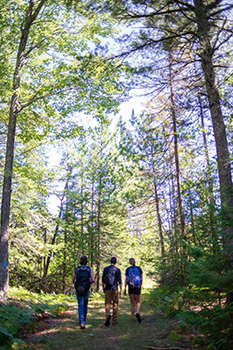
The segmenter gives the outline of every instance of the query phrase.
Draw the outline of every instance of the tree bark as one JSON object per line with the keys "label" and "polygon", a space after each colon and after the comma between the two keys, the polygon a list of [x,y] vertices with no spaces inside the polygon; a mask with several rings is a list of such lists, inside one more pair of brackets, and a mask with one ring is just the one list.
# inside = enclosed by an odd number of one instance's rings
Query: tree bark
{"label": "tree bark", "polygon": [[80,213],[81,217],[80,218],[81,220],[80,225],[81,223],[80,232],[80,245],[81,245],[80,249],[83,255],[85,254],[84,243],[84,214],[83,197],[83,185],[84,187],[83,178],[83,173],[81,176],[81,185],[80,202]]}
{"label": "tree bark", "polygon": [[213,241],[217,241],[217,235],[215,231],[214,225],[214,221],[213,212],[215,205],[214,193],[213,188],[213,182],[211,174],[211,169],[209,155],[207,141],[205,130],[204,116],[200,92],[198,90],[198,100],[200,109],[200,113],[202,129],[203,137],[203,141],[205,152],[207,167],[207,179],[209,187],[209,193],[210,191],[209,198],[209,204],[210,204],[209,208],[210,228],[211,234]]}
{"label": "tree bark", "polygon": [[163,256],[165,252],[164,244],[164,240],[162,228],[162,222],[160,213],[159,200],[158,194],[156,181],[155,176],[155,168],[153,163],[153,180],[154,190],[156,205],[156,209],[158,221],[159,230],[160,240],[161,256]]}
{"label": "tree bark", "polygon": [[[176,116],[175,103],[173,85],[172,59],[172,55],[170,49],[168,53],[169,61],[169,79],[170,91],[171,105],[171,109],[173,128],[174,146],[174,150],[176,169],[177,190],[178,194],[178,206],[179,210],[180,228],[180,238],[179,236],[180,248],[181,254],[183,258],[187,259],[187,254],[186,249],[184,244],[184,240],[186,240],[186,232],[184,215],[183,204],[182,192],[181,183],[181,178],[179,158],[178,141]],[[181,284],[184,285],[185,283],[185,277],[186,273],[184,264],[181,260],[180,267]]]}
{"label": "tree bark", "polygon": [[98,210],[97,217],[97,233],[98,237],[97,256],[97,262],[96,281],[96,291],[99,291],[100,285],[100,273],[101,255],[101,222],[100,224],[101,216],[101,201],[102,189],[102,185],[101,178],[100,178],[98,194],[98,198],[97,209]]}
{"label": "tree bark", "polygon": [[[170,87],[171,109],[173,127],[174,145],[174,150],[176,169],[177,190],[178,194],[178,198],[179,214],[180,218],[181,236],[181,241],[185,240],[186,238],[186,233],[184,216],[183,203],[181,184],[181,177],[179,161],[178,140],[177,129],[176,124],[176,118],[175,103],[174,96],[173,83],[172,62],[172,56],[170,50],[168,54],[169,56],[169,73],[170,83],[169,81]],[[183,245],[183,244],[180,245],[184,248],[182,248],[182,253],[185,257],[186,256],[185,249]]]}
{"label": "tree bark", "polygon": [[[211,45],[211,41],[210,24],[203,4],[203,0],[194,0],[195,7],[196,21],[197,21],[199,42],[201,47],[201,52],[200,52],[202,68],[204,73],[206,89],[209,103],[214,131],[217,154],[218,171],[219,175],[220,189],[222,212],[222,224],[223,230],[222,234],[224,243],[224,247],[227,260],[229,259],[231,268],[233,270],[233,227],[231,223],[233,218],[233,205],[232,182],[230,159],[224,121],[221,106],[220,98],[213,62],[214,49]],[[227,302],[230,303],[233,301],[233,292],[227,292]]]}
{"label": "tree bark", "polygon": [[[226,132],[221,106],[220,98],[213,62],[213,57],[214,51],[211,46],[210,37],[210,25],[204,9],[203,0],[195,0],[196,17],[198,28],[199,41],[201,48],[201,53],[200,51],[202,67],[204,74],[207,93],[211,114],[214,131],[216,146],[219,177],[220,185],[222,209],[223,209],[223,222],[227,221],[226,219],[232,218],[233,205],[232,186],[232,181],[230,161]],[[232,254],[233,240],[233,229],[232,225],[222,228],[225,232],[224,237],[224,241],[228,248],[231,248],[231,258],[233,258]]]}
{"label": "tree bark", "polygon": [[94,253],[95,245],[94,228],[94,186],[95,178],[93,174],[92,183],[92,187],[91,204],[91,219],[90,236],[89,242],[90,260],[90,264],[92,268],[94,264]]}

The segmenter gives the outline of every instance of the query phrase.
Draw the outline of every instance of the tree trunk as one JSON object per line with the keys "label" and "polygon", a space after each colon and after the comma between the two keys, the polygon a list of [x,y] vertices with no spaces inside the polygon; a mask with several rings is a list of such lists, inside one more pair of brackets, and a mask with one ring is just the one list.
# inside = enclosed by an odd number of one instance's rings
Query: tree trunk
{"label": "tree trunk", "polygon": [[99,188],[98,195],[97,211],[98,209],[97,218],[97,232],[98,236],[97,257],[97,262],[96,281],[96,291],[99,291],[100,285],[100,272],[101,254],[101,222],[100,224],[101,216],[101,198],[102,192],[101,185],[102,187],[101,180],[100,178]]}
{"label": "tree trunk", "polygon": [[155,168],[153,163],[153,180],[154,190],[156,205],[156,209],[158,221],[159,228],[160,242],[161,252],[161,256],[163,256],[165,252],[164,245],[164,240],[162,228],[162,223],[161,219],[159,203],[159,199],[158,194],[156,181],[155,176]]}
{"label": "tree trunk", "polygon": [[188,196],[189,200],[190,212],[191,226],[191,230],[193,237],[193,241],[195,245],[197,243],[196,240],[195,228],[194,223],[193,207],[192,197],[190,188],[188,188]]}
{"label": "tree trunk", "polygon": [[[211,36],[209,19],[207,17],[202,0],[195,0],[195,11],[198,28],[199,41],[201,48],[201,53],[200,53],[203,72],[204,72],[205,82],[209,103],[214,131],[216,146],[220,188],[222,211],[223,233],[223,238],[225,245],[226,256],[230,259],[232,268],[233,268],[233,226],[229,223],[233,217],[233,206],[232,183],[230,160],[225,126],[221,106],[219,93],[213,63],[213,56],[214,52],[210,40]],[[233,296],[231,292],[228,301],[233,301]]]}
{"label": "tree trunk", "polygon": [[173,213],[173,214],[171,218],[172,222],[172,228],[173,232],[174,242],[176,254],[178,254],[179,248],[178,232],[177,223],[177,211],[176,206],[177,208],[175,197],[175,188],[173,170],[173,165],[171,162],[171,187],[169,197],[170,195],[170,212]]}
{"label": "tree trunk", "polygon": [[26,46],[27,44],[30,30],[33,23],[37,17],[42,7],[47,0],[41,0],[35,9],[36,0],[30,0],[24,22],[24,26],[22,25],[20,41],[17,56],[15,69],[13,79],[13,94],[11,99],[9,119],[6,150],[2,198],[1,213],[1,225],[0,248],[0,299],[4,297],[8,292],[9,278],[9,261],[8,257],[9,251],[8,245],[9,229],[10,208],[11,204],[12,178],[15,138],[17,116],[19,112],[18,108],[19,106],[19,91],[21,83],[22,69],[25,63]]}
{"label": "tree trunk", "polygon": [[[210,161],[207,142],[206,134],[205,129],[204,115],[202,101],[201,94],[199,90],[200,88],[198,87],[197,95],[200,111],[201,126],[202,126],[203,141],[204,147],[207,166],[207,178],[209,189],[209,211],[210,227],[211,235],[213,240],[216,241],[217,237],[214,226],[214,221],[213,212],[215,207],[215,203],[213,187],[213,182],[212,178]],[[196,68],[195,66],[196,75],[198,79],[199,79]]]}
{"label": "tree trunk", "polygon": [[93,267],[94,263],[94,250],[95,246],[94,233],[94,183],[95,179],[93,175],[92,184],[92,189],[91,206],[91,222],[90,233],[89,246],[91,267]]}
{"label": "tree trunk", "polygon": [[[175,103],[173,85],[172,59],[171,50],[168,54],[169,56],[169,77],[171,105],[171,110],[173,126],[174,148],[176,171],[177,188],[178,196],[179,217],[180,219],[180,230],[181,232],[179,242],[180,240],[180,245],[181,255],[187,260],[187,254],[185,246],[183,242],[186,238],[185,220],[184,217],[183,202],[181,184],[181,177],[179,161],[178,140],[176,122],[176,116]],[[185,273],[186,275],[184,263],[181,260],[180,267],[181,282],[183,286],[185,282]]]}
{"label": "tree trunk", "polygon": [[[57,236],[59,231],[60,224],[60,220],[63,213],[63,208],[69,183],[70,178],[73,168],[72,166],[69,166],[68,169],[67,179],[64,187],[63,194],[61,200],[60,208],[57,222],[54,233],[52,238],[51,245],[54,245],[56,241]],[[44,275],[43,278],[46,278],[48,271],[52,255],[52,252],[50,252],[47,258],[44,271]]]}
{"label": "tree trunk", "polygon": [[[205,36],[201,36],[201,33],[203,33],[203,14],[201,15],[198,13],[201,11],[196,11],[198,26],[200,35],[199,39],[201,47],[201,57],[202,67],[204,74],[207,93],[211,114],[214,131],[217,153],[218,167],[221,191],[221,195],[222,205],[226,205],[233,210],[233,196],[228,194],[232,187],[232,179],[231,174],[230,159],[227,140],[226,131],[221,108],[220,97],[217,84],[216,79],[215,73],[213,65],[213,50],[210,43],[209,35],[209,30],[205,32]],[[195,5],[199,10],[202,5],[202,0],[195,0]],[[233,245],[233,240],[228,240],[226,236],[226,240]]]}
{"label": "tree trunk", "polygon": [[83,256],[85,254],[84,241],[84,215],[83,198],[83,185],[84,187],[83,180],[83,175],[82,173],[81,182],[81,191],[80,196],[81,204],[80,202],[81,219],[81,229],[80,233],[81,237],[80,236],[81,243],[80,241],[81,245],[80,249],[81,251]]}
{"label": "tree trunk", "polygon": [[[181,184],[181,177],[179,161],[178,140],[176,122],[176,117],[175,104],[173,86],[173,82],[172,63],[172,59],[171,52],[169,52],[169,69],[170,85],[171,109],[173,126],[174,148],[175,159],[176,169],[176,174],[177,186],[178,198],[179,214],[180,218],[181,236],[181,241],[185,240],[186,238],[186,233],[184,216],[183,203]],[[184,257],[186,256],[185,249],[183,245],[184,244],[181,244],[182,248],[182,253]]]}

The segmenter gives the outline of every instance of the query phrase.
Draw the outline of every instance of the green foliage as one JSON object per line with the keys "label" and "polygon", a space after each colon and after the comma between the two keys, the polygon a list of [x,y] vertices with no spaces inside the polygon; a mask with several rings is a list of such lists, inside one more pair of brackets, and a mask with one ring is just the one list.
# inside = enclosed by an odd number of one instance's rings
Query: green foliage
{"label": "green foliage", "polygon": [[[98,11],[89,12],[85,2],[76,2],[76,12],[69,11],[58,1],[46,1],[43,10],[31,28],[27,48],[27,56],[22,71],[16,143],[10,231],[10,269],[12,285],[20,285],[37,290],[73,293],[71,281],[74,266],[82,253],[88,255],[91,264],[99,275],[112,254],[118,256],[118,266],[124,271],[130,257],[134,257],[145,273],[159,279],[161,286],[151,291],[150,302],[163,317],[179,316],[182,324],[184,313],[189,324],[197,326],[205,336],[210,336],[209,345],[220,349],[229,346],[232,333],[232,309],[217,305],[225,296],[226,291],[232,290],[233,276],[231,264],[227,257],[228,250],[221,240],[224,235],[221,228],[223,223],[227,227],[232,224],[227,214],[227,222],[221,221],[223,216],[218,208],[219,196],[216,175],[217,162],[214,156],[207,169],[204,163],[207,149],[214,150],[211,140],[213,132],[210,125],[202,77],[190,76],[190,71],[201,70],[199,63],[194,67],[194,51],[198,51],[196,30],[194,9],[178,2],[160,1],[144,6],[143,1],[137,0],[131,10],[140,10],[135,19],[142,15],[144,30],[134,32],[126,49],[138,51],[143,48],[143,54],[135,63],[138,73],[143,74],[142,86],[158,92],[156,100],[150,102],[146,111],[140,117],[132,116],[132,133],[121,125],[121,145],[118,144],[119,133],[110,133],[107,113],[116,112],[120,102],[126,98],[125,78],[129,77],[132,71],[118,60],[112,61],[104,57],[109,53],[101,47],[102,40],[114,35],[115,19]],[[32,330],[37,326],[37,319],[48,313],[54,317],[66,308],[66,299],[59,295],[32,294],[21,289],[11,289],[8,303],[1,306],[0,316],[6,328],[0,330],[5,347],[13,344],[21,329]],[[28,5],[25,1],[1,1],[3,10],[0,15],[0,27],[2,31],[0,73],[3,83],[0,89],[1,113],[1,126],[6,129],[10,98],[12,93],[11,84],[22,22]],[[182,190],[185,212],[187,260],[180,252],[185,247],[180,235],[174,161],[168,74],[166,57],[169,50],[174,56],[174,95],[177,117],[177,132],[182,180]],[[46,170],[46,152],[42,145],[53,140],[66,140],[73,139],[66,150],[62,141],[60,146],[63,150],[62,167],[56,169],[58,182],[54,191],[61,201],[60,216],[54,220],[47,212],[45,204],[46,198],[51,191],[52,174]],[[205,106],[204,110],[205,126],[199,126],[199,102],[196,90],[199,81],[202,86],[200,96]],[[80,112],[88,113],[99,121],[99,127],[88,127],[81,122]],[[167,13],[160,21],[156,19],[162,3]],[[179,45],[178,36],[183,33],[183,50],[175,52]],[[103,300],[103,293],[92,293],[91,299]],[[203,135],[207,136],[208,144],[204,148],[201,139]],[[163,36],[164,44],[157,49],[158,38]],[[187,308],[189,303],[199,309],[195,313]],[[215,32],[217,25],[212,36],[220,39],[223,34]],[[175,330],[170,337],[175,341],[179,336]],[[158,260],[162,246],[166,252]],[[185,16],[181,9],[187,9],[190,16]],[[65,183],[64,192],[60,188],[60,182]],[[163,222],[159,231],[159,214]],[[149,9],[151,13],[144,16],[143,11]],[[0,141],[5,144],[4,131]],[[50,258],[50,265],[46,271],[46,263]],[[211,12],[210,7],[206,5],[207,14]],[[188,287],[180,289],[181,282]],[[4,155],[2,151],[1,158],[2,167]],[[233,61],[229,56],[228,65]],[[189,40],[194,40],[191,48]],[[224,49],[224,45],[215,45]]]}
{"label": "green foliage", "polygon": [[196,339],[196,342],[203,344],[203,342],[208,345],[205,349],[212,349],[225,350],[230,349],[232,345],[233,333],[233,306],[228,306],[214,305],[212,308],[205,307],[198,312],[193,311],[189,311],[184,314],[186,321],[189,325],[195,326],[206,338],[201,337]]}
{"label": "green foliage", "polygon": [[204,301],[210,303],[214,303],[224,297],[228,292],[233,290],[233,273],[230,267],[230,261],[228,256],[226,255],[221,242],[217,242],[213,240],[209,240],[209,245],[205,247],[202,247],[194,245],[186,245],[190,259],[186,264],[186,269],[188,277],[189,287],[196,291],[192,297],[198,301]]}
{"label": "green foliage", "polygon": [[15,344],[22,344],[22,341],[20,339],[16,338],[14,338],[12,334],[6,331],[5,328],[0,327],[0,346],[2,350],[11,349],[13,349]]}
{"label": "green foliage", "polygon": [[[179,320],[179,329],[184,330],[187,328],[194,327],[201,335],[194,339],[194,343],[199,343],[206,346],[202,349],[217,349],[221,350],[230,349],[232,345],[233,333],[233,305],[223,305],[219,304],[219,295],[208,289],[194,287],[180,288],[169,286],[161,286],[151,291],[149,298],[149,303],[155,307],[156,313],[166,318],[176,316]],[[176,341],[176,332],[172,336]]]}
{"label": "green foliage", "polygon": [[38,327],[38,323],[39,319],[46,315],[49,315],[55,317],[63,311],[68,310],[68,302],[73,302],[74,299],[63,295],[41,294],[31,293],[22,288],[10,288],[8,300],[0,305],[0,324],[4,325],[0,329],[0,344],[7,349],[14,349],[13,344],[22,342],[18,339],[22,333],[34,330]]}
{"label": "green foliage", "polygon": [[182,289],[178,290],[174,288],[166,286],[160,286],[160,287],[153,289],[150,294],[149,299],[149,303],[155,307],[156,313],[163,317],[172,317],[181,312],[183,305],[183,300]]}
{"label": "green foliage", "polygon": [[102,303],[105,299],[104,293],[99,291],[100,292],[93,292],[90,294],[90,298],[88,299],[95,301],[102,301]]}

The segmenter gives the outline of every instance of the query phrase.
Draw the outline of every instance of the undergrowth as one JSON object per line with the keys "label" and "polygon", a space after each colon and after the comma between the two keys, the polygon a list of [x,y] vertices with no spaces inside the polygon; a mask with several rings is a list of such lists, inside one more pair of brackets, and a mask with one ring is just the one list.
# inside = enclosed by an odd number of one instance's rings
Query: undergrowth
{"label": "undergrowth", "polygon": [[219,301],[218,296],[211,291],[207,291],[207,289],[195,288],[186,288],[167,286],[161,286],[151,291],[149,302],[155,309],[156,313],[165,318],[176,317],[181,331],[189,327],[193,327],[199,331],[199,336],[194,339],[192,343],[201,344],[203,349],[214,350],[227,350],[233,347],[233,305],[219,305]]}
{"label": "undergrowth", "polygon": [[57,295],[51,294],[42,294],[32,293],[22,288],[10,288],[8,298],[5,302],[0,304],[0,347],[2,350],[9,349],[18,349],[22,341],[20,338],[20,334],[35,330],[38,326],[38,319],[42,318],[49,315],[55,317],[63,311],[68,310],[68,301],[75,301],[74,297],[69,297],[61,294]]}

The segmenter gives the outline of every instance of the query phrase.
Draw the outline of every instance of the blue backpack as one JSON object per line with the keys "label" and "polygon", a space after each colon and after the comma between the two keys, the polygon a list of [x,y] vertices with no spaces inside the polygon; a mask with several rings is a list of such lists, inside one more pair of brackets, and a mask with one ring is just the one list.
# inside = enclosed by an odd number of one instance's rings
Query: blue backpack
{"label": "blue backpack", "polygon": [[127,281],[129,285],[130,286],[134,288],[141,288],[142,281],[141,276],[139,270],[135,267],[130,267],[128,275]]}

